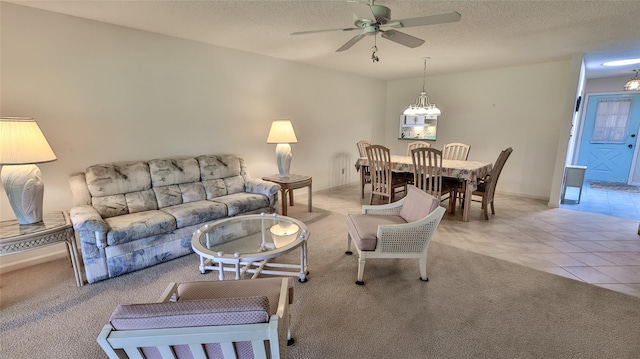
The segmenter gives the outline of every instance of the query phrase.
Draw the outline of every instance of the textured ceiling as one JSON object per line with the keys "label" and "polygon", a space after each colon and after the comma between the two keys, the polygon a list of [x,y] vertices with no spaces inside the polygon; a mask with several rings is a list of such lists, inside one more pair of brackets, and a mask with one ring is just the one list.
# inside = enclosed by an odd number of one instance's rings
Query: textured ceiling
{"label": "textured ceiling", "polygon": [[211,44],[385,80],[422,76],[424,57],[430,57],[427,67],[428,75],[452,73],[569,59],[573,53],[585,53],[588,77],[633,76],[632,70],[640,66],[634,65],[613,69],[600,66],[603,61],[640,56],[640,1],[396,1],[377,1],[392,9],[392,20],[458,11],[463,16],[459,22],[401,29],[406,33],[426,40],[422,46],[412,49],[377,37],[379,63],[372,63],[371,56],[374,37],[366,37],[347,51],[336,53],[337,49],[358,32],[327,32],[293,36],[290,32],[310,30],[353,27],[353,13],[366,18],[372,18],[366,4],[343,0],[335,1],[188,1],[184,0],[162,1],[155,0],[119,1],[9,1],[17,4]]}

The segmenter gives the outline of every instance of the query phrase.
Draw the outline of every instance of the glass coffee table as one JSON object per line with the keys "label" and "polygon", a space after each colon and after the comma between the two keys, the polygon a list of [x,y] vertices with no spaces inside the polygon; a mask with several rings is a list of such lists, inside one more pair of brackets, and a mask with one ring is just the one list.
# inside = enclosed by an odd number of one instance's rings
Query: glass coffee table
{"label": "glass coffee table", "polygon": [[[224,271],[234,271],[236,281],[246,273],[253,273],[252,280],[260,274],[273,275],[297,276],[300,282],[306,282],[307,268],[307,240],[310,234],[308,228],[303,222],[290,217],[273,214],[261,214],[244,215],[228,218],[206,224],[196,231],[192,237],[192,248],[200,257],[199,271],[204,274],[208,270],[217,270],[219,274],[219,279],[224,280]],[[298,249],[300,252],[299,264],[275,263],[269,260]]]}

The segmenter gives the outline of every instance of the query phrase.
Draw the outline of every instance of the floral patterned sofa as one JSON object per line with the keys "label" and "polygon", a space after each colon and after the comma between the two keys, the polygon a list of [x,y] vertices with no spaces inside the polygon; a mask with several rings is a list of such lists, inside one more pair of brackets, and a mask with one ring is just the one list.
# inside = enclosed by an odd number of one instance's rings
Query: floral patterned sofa
{"label": "floral patterned sofa", "polygon": [[155,159],[150,161],[125,162],[94,165],[81,172],[72,174],[69,179],[72,195],[72,206],[70,216],[76,235],[80,242],[87,280],[91,283],[117,276],[185,255],[192,252],[190,240],[194,231],[204,223],[226,217],[254,213],[275,213],[277,194],[280,188],[277,184],[249,177],[244,160],[234,155],[225,154]]}

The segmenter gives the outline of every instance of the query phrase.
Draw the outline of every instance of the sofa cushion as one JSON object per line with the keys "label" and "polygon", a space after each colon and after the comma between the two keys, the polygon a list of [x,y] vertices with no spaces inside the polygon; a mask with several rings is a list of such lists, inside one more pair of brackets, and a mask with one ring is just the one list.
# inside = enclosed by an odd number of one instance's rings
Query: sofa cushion
{"label": "sofa cushion", "polygon": [[210,200],[221,196],[228,195],[225,182],[223,179],[213,179],[211,180],[206,180],[202,181],[206,194],[206,198]]}
{"label": "sofa cushion", "polygon": [[180,189],[179,185],[170,185],[168,186],[154,187],[153,190],[155,193],[158,205],[158,208],[162,208],[170,206],[178,205],[183,203],[182,196],[182,192]]}
{"label": "sofa cushion", "polygon": [[147,162],[137,162],[123,162],[90,166],[86,169],[85,174],[88,188],[91,195],[97,197],[141,191],[151,188],[151,179]]}
{"label": "sofa cushion", "polygon": [[161,208],[161,211],[165,212],[173,216],[176,220],[177,228],[182,228],[193,225],[207,222],[227,216],[227,208],[225,204],[204,200],[200,201]]}
{"label": "sofa cushion", "polygon": [[202,182],[195,182],[191,183],[187,183],[178,185],[182,194],[182,202],[185,203],[193,202],[207,199],[205,190]]}
{"label": "sofa cushion", "polygon": [[241,192],[219,197],[213,198],[210,200],[217,202],[224,203],[227,207],[228,216],[234,216],[243,213],[264,208],[269,206],[269,200],[266,196],[259,194]]}
{"label": "sofa cushion", "polygon": [[154,191],[149,189],[144,191],[134,192],[125,194],[125,198],[127,206],[129,213],[135,213],[144,211],[149,210],[154,210],[158,209],[158,205],[156,199]]}
{"label": "sofa cushion", "polygon": [[368,251],[376,250],[378,225],[383,225],[402,224],[407,223],[402,217],[393,215],[374,215],[352,214],[347,214],[347,220],[348,230],[356,246],[361,250]]}
{"label": "sofa cushion", "polygon": [[117,330],[153,329],[187,327],[267,323],[269,319],[268,309],[270,300],[265,296],[249,297],[224,298],[200,300],[190,300],[174,302],[119,305],[112,314],[110,320],[111,325]]}
{"label": "sofa cushion", "polygon": [[149,166],[150,174],[153,186],[155,187],[194,182],[200,180],[200,168],[196,158],[190,157],[175,157],[171,158],[157,159],[149,161]]}
{"label": "sofa cushion", "polygon": [[106,221],[110,228],[107,234],[107,245],[116,245],[132,241],[138,239],[170,232],[176,229],[176,222],[173,216],[158,210],[152,210],[108,218],[107,217]]}
{"label": "sofa cushion", "polygon": [[91,204],[96,210],[100,215],[101,217],[106,218],[118,216],[128,214],[129,212],[126,201],[126,198],[124,194],[116,194],[118,195],[113,195],[97,197],[92,197]]}
{"label": "sofa cushion", "polygon": [[225,194],[231,194],[236,193],[245,192],[245,178],[239,175],[237,176],[227,177],[223,179],[226,187],[227,193]]}
{"label": "sofa cushion", "polygon": [[234,155],[205,155],[197,157],[198,162],[200,166],[201,179],[202,181],[237,176],[241,174],[241,170],[240,161],[238,157]]}

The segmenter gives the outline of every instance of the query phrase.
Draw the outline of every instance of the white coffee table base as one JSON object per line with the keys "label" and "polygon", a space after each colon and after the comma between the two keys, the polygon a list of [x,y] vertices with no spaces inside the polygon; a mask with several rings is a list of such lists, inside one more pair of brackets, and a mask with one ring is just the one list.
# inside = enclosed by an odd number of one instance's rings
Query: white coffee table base
{"label": "white coffee table base", "polygon": [[204,274],[208,271],[218,271],[219,280],[224,280],[224,272],[234,272],[236,281],[247,273],[253,274],[251,279],[255,279],[261,274],[270,275],[298,277],[299,282],[307,282],[306,276],[308,272],[306,258],[306,243],[303,243],[300,248],[300,264],[276,263],[270,262],[270,258],[259,261],[245,262],[233,261],[208,258],[200,255],[200,262],[199,271]]}

